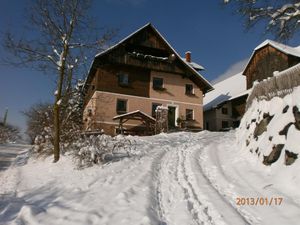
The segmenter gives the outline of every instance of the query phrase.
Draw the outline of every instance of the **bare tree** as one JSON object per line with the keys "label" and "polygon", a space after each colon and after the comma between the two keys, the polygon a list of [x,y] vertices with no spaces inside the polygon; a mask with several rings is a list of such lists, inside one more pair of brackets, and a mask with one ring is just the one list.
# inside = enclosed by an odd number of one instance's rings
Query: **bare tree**
{"label": "bare tree", "polygon": [[88,14],[91,4],[91,0],[33,0],[28,16],[30,32],[28,36],[15,38],[10,32],[7,33],[4,42],[4,46],[12,56],[6,61],[12,65],[21,66],[29,66],[47,73],[52,73],[56,74],[56,84],[55,99],[53,107],[53,122],[54,132],[53,136],[54,142],[54,162],[59,161],[60,149],[60,128],[61,124],[60,117],[60,109],[65,96],[67,96],[70,91],[74,73],[78,74],[82,72],[89,53],[102,50],[104,45],[114,36],[114,30],[102,30],[102,36],[97,36],[99,30],[94,28],[92,20]]}
{"label": "bare tree", "polygon": [[266,33],[271,33],[275,35],[275,38],[284,41],[291,38],[299,31],[300,21],[300,0],[282,0],[278,1],[262,0],[221,0],[226,4],[232,5],[235,9],[237,13],[241,14],[245,19],[245,24],[247,29],[251,28],[256,25],[260,22],[264,24]]}

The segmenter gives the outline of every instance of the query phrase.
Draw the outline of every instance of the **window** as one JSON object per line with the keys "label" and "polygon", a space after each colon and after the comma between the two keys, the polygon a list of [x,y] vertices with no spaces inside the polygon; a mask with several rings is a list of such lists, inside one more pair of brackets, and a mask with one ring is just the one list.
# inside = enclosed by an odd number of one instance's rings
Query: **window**
{"label": "window", "polygon": [[194,89],[192,84],[186,84],[186,89],[185,93],[188,95],[194,95]]}
{"label": "window", "polygon": [[123,114],[127,112],[127,100],[122,99],[118,99],[117,101],[116,110],[118,114]]}
{"label": "window", "polygon": [[129,84],[128,74],[119,74],[118,77],[118,82],[120,86],[128,86]]}
{"label": "window", "polygon": [[155,112],[157,107],[162,105],[163,104],[156,103],[152,103],[152,117],[156,118],[154,117],[156,117],[156,112]]}
{"label": "window", "polygon": [[222,114],[226,114],[227,116],[228,112],[228,109],[224,107],[222,107]]}
{"label": "window", "polygon": [[194,113],[193,109],[186,109],[186,119],[187,121],[194,120]]}
{"label": "window", "polygon": [[163,78],[159,78],[155,77],[153,79],[153,89],[159,90],[163,90],[164,89],[163,86]]}
{"label": "window", "polygon": [[222,128],[229,128],[229,125],[228,121],[222,121]]}

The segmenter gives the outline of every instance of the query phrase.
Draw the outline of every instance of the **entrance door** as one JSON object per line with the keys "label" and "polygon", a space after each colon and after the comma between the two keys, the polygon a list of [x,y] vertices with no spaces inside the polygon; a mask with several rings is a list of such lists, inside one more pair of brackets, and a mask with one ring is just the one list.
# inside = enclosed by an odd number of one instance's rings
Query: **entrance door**
{"label": "entrance door", "polygon": [[168,106],[168,127],[171,128],[175,128],[175,121],[176,107],[170,106]]}

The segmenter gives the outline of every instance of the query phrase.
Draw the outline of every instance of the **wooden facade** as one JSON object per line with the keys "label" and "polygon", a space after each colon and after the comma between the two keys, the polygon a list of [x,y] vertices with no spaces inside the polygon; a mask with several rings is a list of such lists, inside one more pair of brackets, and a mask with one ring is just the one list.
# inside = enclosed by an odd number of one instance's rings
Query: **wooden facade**
{"label": "wooden facade", "polygon": [[293,55],[288,54],[279,50],[271,45],[267,45],[255,51],[243,73],[247,78],[247,89],[250,89],[253,85],[253,81],[261,81],[269,77],[272,77],[274,71],[282,71],[290,67],[295,65],[300,62],[300,58]]}
{"label": "wooden facade", "polygon": [[[96,56],[93,62],[84,87],[85,92],[84,129],[95,130],[104,129],[108,134],[115,135],[114,130],[117,125],[113,118],[117,115],[116,108],[118,101],[126,101],[126,109],[127,113],[132,111],[139,110],[151,115],[153,104],[176,107],[176,116],[181,116],[187,109],[194,110],[194,120],[192,126],[203,129],[203,122],[202,99],[205,92],[209,91],[212,87],[200,74],[181,58],[152,25],[148,24],[116,45],[101,53]],[[153,88],[153,80],[158,77],[164,79],[164,87],[159,90]],[[194,88],[194,94],[189,96],[185,93],[185,84],[191,84]],[[120,82],[120,76],[126,75],[126,84]],[[133,127],[143,126],[135,122],[126,125]]]}

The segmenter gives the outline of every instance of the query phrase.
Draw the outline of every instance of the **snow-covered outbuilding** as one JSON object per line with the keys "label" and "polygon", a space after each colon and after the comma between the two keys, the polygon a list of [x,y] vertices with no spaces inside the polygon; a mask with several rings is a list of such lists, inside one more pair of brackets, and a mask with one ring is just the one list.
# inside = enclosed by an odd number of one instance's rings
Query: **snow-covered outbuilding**
{"label": "snow-covered outbuilding", "polygon": [[245,68],[242,72],[228,78],[213,85],[214,89],[213,91],[208,93],[204,98],[204,123],[205,129],[213,131],[225,130],[230,128],[234,128],[239,125],[241,117],[244,115],[247,98],[250,92],[254,82],[258,81],[259,82],[273,76],[278,72],[284,71],[292,67],[300,62],[300,46],[294,47],[289,46],[270,40],[265,40],[254,49]]}

